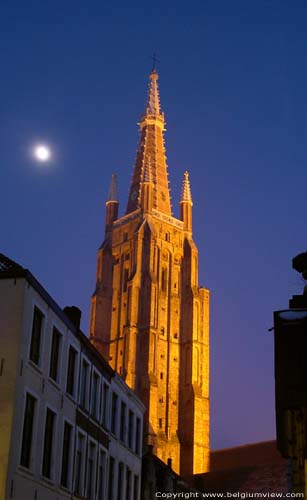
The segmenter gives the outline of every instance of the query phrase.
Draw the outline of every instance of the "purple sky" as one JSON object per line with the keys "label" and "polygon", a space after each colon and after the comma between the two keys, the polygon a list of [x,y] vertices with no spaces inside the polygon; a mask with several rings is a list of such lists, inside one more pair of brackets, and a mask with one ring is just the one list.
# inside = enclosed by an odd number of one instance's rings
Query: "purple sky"
{"label": "purple sky", "polygon": [[[103,239],[104,203],[112,171],[118,172],[122,214],[125,207],[138,139],[137,122],[144,109],[151,55],[155,49],[161,62],[159,66],[161,99],[167,122],[166,143],[174,214],[179,216],[178,204],[183,172],[189,169],[194,203],[194,235],[200,253],[200,283],[211,289],[211,378],[212,448],[218,448],[274,438],[273,336],[266,331],[272,324],[272,310],[287,307],[289,295],[302,291],[301,279],[291,268],[291,257],[306,249],[307,121],[307,93],[306,46],[307,5],[304,0],[251,2],[236,0],[128,2],[35,1],[23,2],[2,2],[0,9],[1,96],[0,101],[0,194],[1,251],[30,269],[61,306],[76,304],[83,310],[83,330],[88,331],[90,297],[94,288],[97,248]],[[56,156],[48,168],[44,168],[34,162],[29,151],[35,141],[45,141],[53,147]]]}

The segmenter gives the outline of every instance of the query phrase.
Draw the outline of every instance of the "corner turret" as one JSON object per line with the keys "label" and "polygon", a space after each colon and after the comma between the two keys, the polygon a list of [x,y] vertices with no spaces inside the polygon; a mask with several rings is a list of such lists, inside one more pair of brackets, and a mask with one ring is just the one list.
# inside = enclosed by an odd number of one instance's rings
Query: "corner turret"
{"label": "corner turret", "polygon": [[184,178],[182,187],[182,191],[180,203],[181,211],[181,219],[183,222],[183,229],[187,232],[192,233],[192,208],[193,204],[192,200],[190,184],[189,178],[189,174],[186,170],[184,173]]}

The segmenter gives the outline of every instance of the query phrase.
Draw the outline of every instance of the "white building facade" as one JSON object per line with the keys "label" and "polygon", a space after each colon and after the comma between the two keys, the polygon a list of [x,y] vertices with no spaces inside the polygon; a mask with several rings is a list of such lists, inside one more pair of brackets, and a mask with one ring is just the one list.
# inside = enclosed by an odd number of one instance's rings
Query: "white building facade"
{"label": "white building facade", "polygon": [[30,273],[0,253],[0,498],[7,500],[63,500],[69,498],[93,500],[139,500],[140,494],[142,440],[144,407],[137,397],[109,366],[79,329],[77,308],[66,308],[66,315]]}

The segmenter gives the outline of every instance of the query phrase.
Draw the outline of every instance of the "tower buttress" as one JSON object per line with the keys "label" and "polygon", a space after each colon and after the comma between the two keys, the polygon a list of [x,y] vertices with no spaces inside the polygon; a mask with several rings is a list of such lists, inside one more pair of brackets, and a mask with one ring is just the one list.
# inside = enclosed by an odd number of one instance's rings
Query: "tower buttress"
{"label": "tower buttress", "polygon": [[104,356],[106,360],[109,360],[109,339],[111,326],[112,308],[113,284],[113,267],[112,244],[112,229],[114,221],[118,218],[118,210],[119,206],[117,184],[117,178],[116,174],[112,174],[108,196],[106,201],[105,218],[105,238],[98,251],[96,278],[96,285],[95,290],[92,296],[91,303],[90,337],[92,342],[100,353]]}

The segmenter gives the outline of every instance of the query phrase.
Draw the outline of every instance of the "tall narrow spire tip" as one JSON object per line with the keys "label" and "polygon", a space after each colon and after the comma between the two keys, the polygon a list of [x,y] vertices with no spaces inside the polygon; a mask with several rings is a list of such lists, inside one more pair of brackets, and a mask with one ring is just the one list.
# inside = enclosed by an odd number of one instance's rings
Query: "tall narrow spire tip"
{"label": "tall narrow spire tip", "polygon": [[149,81],[150,79],[149,86],[148,97],[146,111],[146,115],[161,115],[160,105],[160,101],[158,83],[157,84],[159,76],[155,68],[153,68],[153,69],[149,76]]}
{"label": "tall narrow spire tip", "polygon": [[148,94],[145,112],[141,117],[140,125],[140,141],[137,153],[129,194],[126,213],[130,213],[138,209],[141,198],[142,191],[141,186],[146,183],[152,183],[153,203],[153,208],[168,215],[172,215],[167,170],[167,162],[163,135],[165,128],[164,114],[160,108],[160,103],[158,83],[158,74],[154,66],[149,76]]}
{"label": "tall narrow spire tip", "polygon": [[181,202],[188,202],[192,203],[191,189],[190,186],[189,174],[188,171],[185,171],[184,174],[184,178],[182,186]]}
{"label": "tall narrow spire tip", "polygon": [[113,173],[112,176],[109,191],[107,201],[110,202],[119,202],[118,198],[117,179],[117,174]]}

